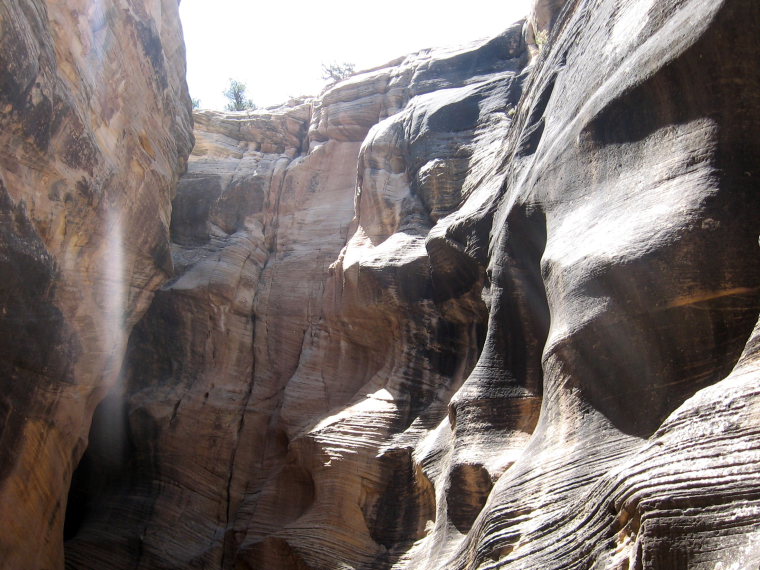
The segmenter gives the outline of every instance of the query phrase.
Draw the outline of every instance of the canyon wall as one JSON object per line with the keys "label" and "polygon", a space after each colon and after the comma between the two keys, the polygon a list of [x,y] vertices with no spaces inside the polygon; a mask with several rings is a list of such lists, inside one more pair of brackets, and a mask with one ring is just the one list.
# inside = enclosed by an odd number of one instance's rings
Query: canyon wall
{"label": "canyon wall", "polygon": [[[499,37],[460,49],[420,53],[340,83],[317,100],[293,101],[280,108],[233,114],[196,112],[196,145],[173,206],[172,235],[175,275],[159,292],[132,336],[127,360],[125,414],[129,418],[130,450],[122,465],[130,475],[96,485],[101,494],[81,499],[91,506],[67,551],[73,567],[124,568],[138,560],[141,567],[232,568],[331,567],[340,561],[359,567],[387,567],[426,532],[427,521],[435,517],[435,490],[412,458],[413,445],[446,417],[446,405],[476,362],[488,315],[481,294],[485,272],[475,257],[447,241],[442,232],[458,219],[457,208],[466,197],[486,205],[496,186],[482,187],[482,178],[493,165],[520,94],[520,73],[527,62],[521,22]],[[430,255],[425,245],[431,238],[436,245]],[[440,261],[431,274],[431,255]]]}
{"label": "canyon wall", "polygon": [[[165,49],[140,73],[152,80],[168,72],[161,108],[141,139],[139,111],[118,132],[136,145],[108,157],[109,185],[89,203],[73,195],[54,208],[43,174],[65,159],[68,144],[42,148],[24,129],[31,112],[17,113],[19,126],[3,130],[3,260],[19,279],[3,286],[4,365],[4,394],[2,515],[14,525],[0,539],[7,568],[58,567],[64,509],[67,568],[403,569],[750,568],[760,565],[760,459],[758,379],[760,372],[760,192],[759,5],[748,0],[536,0],[527,22],[518,22],[496,37],[457,48],[426,50],[355,75],[312,98],[249,113],[195,112],[195,147],[170,209],[168,201],[190,141],[176,20],[176,8],[155,3],[144,15]],[[46,37],[66,11],[47,9],[30,38]],[[125,247],[111,235],[111,204],[118,205]],[[136,160],[155,186],[118,173]],[[84,450],[84,436],[95,406],[88,444],[66,498],[69,473]],[[108,129],[91,133],[103,145],[114,137]],[[33,532],[51,521],[42,548]],[[20,8],[11,15],[25,23],[32,17]],[[107,293],[123,287],[118,305]]]}
{"label": "canyon wall", "polygon": [[[211,568],[325,569],[330,568],[685,568],[748,567],[758,563],[758,443],[756,433],[757,322],[760,291],[757,173],[758,69],[753,63],[760,10],[746,1],[537,2],[526,25],[518,22],[496,38],[456,49],[424,51],[354,76],[313,99],[246,114],[196,113],[197,144],[173,205],[172,248],[175,270],[130,338],[123,405],[129,440],[116,475],[104,482],[91,467],[82,526],[66,548],[73,567]],[[95,420],[93,435],[108,426]],[[93,448],[92,464],[105,462]]]}
{"label": "canyon wall", "polygon": [[168,237],[172,197],[192,146],[192,118],[184,75],[184,48],[175,0],[125,0],[102,3],[79,1],[8,0],[0,5],[0,294],[0,548],[0,567],[12,569],[62,568],[63,564],[63,525],[71,476],[86,447],[92,412],[105,393],[117,383],[129,331],[149,305],[153,292],[173,272]]}

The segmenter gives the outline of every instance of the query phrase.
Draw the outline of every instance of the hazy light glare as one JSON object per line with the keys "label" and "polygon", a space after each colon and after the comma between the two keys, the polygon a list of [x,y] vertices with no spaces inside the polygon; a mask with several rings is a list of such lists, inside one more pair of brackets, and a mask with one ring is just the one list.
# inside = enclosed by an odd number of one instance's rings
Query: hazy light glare
{"label": "hazy light glare", "polygon": [[108,355],[105,374],[106,385],[110,387],[116,382],[121,365],[121,358],[126,342],[124,326],[126,303],[126,287],[123,234],[119,211],[109,210],[106,223],[108,230],[106,248],[105,271],[104,278],[101,282],[103,288],[102,295],[105,301],[103,315],[105,326],[104,334],[102,339],[104,352]]}
{"label": "hazy light glare", "polygon": [[187,49],[189,89],[192,97],[200,99],[202,108],[222,109],[227,101],[222,94],[230,77],[247,83],[249,96],[259,107],[285,102],[289,96],[318,93],[324,85],[321,75],[321,63],[350,61],[356,64],[357,70],[383,64],[401,55],[429,47],[454,45],[499,33],[526,13],[531,0],[472,0],[455,8],[443,2],[390,0],[380,3],[361,3],[344,0],[323,0],[319,2],[251,2],[247,0],[182,0],[180,7]]}

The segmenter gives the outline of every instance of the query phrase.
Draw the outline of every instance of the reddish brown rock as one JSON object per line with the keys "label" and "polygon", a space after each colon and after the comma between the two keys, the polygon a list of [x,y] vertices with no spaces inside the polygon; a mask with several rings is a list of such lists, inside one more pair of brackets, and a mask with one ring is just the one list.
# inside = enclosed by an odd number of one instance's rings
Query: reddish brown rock
{"label": "reddish brown rock", "polygon": [[[318,99],[245,114],[197,113],[196,147],[174,203],[172,230],[175,275],[156,296],[153,305],[132,336],[127,376],[130,452],[121,461],[118,475],[102,482],[96,473],[106,454],[91,448],[83,477],[98,481],[78,499],[89,506],[76,538],[67,545],[72,563],[96,560],[101,568],[129,565],[199,567],[321,567],[340,559],[356,565],[387,565],[423,534],[436,509],[435,489],[412,460],[412,444],[446,416],[446,403],[475,362],[487,314],[479,295],[484,272],[471,257],[440,237],[433,253],[445,268],[432,275],[425,241],[433,226],[446,228],[463,198],[477,192],[478,175],[486,169],[510,120],[503,99],[516,103],[520,88],[516,74],[526,62],[519,24],[498,38],[461,49],[419,54],[339,83]],[[471,145],[481,140],[486,151],[474,158]],[[478,507],[483,494],[481,477],[475,481]]]}
{"label": "reddish brown rock", "polygon": [[[751,61],[758,10],[745,3],[669,2],[664,10],[612,1],[547,6],[552,35],[530,63],[521,23],[494,40],[455,50],[421,53],[342,82],[316,100],[244,115],[200,114],[196,153],[173,206],[174,274],[132,336],[127,407],[132,448],[121,471],[131,474],[88,498],[95,505],[71,550],[72,561],[95,556],[99,566],[287,568],[637,568],[746,567],[756,563],[757,440],[753,434],[756,362],[751,330],[757,320],[760,276],[756,252],[759,205],[753,187],[758,109],[751,95],[759,79]],[[726,59],[728,29],[738,57]]]}
{"label": "reddish brown rock", "polygon": [[129,330],[149,305],[153,292],[171,271],[168,235],[171,197],[192,144],[190,106],[184,78],[184,54],[176,2],[123,1],[114,3],[10,1],[0,5],[0,266],[3,277],[0,292],[0,515],[3,521],[0,554],[2,568],[60,568],[63,564],[62,534],[70,476],[86,446],[91,415],[97,402],[117,381]]}
{"label": "reddish brown rock", "polygon": [[[760,298],[757,179],[760,75],[755,62],[760,9],[745,0],[537,2],[527,27],[519,22],[497,38],[454,49],[425,51],[354,76],[315,98],[246,114],[197,113],[195,150],[173,204],[171,227],[173,270],[130,337],[123,375],[127,393],[100,404],[69,501],[68,565],[77,568],[467,569],[504,568],[749,568],[757,566],[760,445],[757,435],[758,317]],[[26,309],[17,347],[35,347],[47,370],[64,369],[79,358],[67,335],[68,317],[46,297],[58,278],[47,271],[28,295],[46,302],[30,304],[20,281],[7,290]],[[11,262],[24,273],[56,264],[21,204],[8,200],[1,230],[18,252]],[[551,31],[536,51],[534,29]]]}

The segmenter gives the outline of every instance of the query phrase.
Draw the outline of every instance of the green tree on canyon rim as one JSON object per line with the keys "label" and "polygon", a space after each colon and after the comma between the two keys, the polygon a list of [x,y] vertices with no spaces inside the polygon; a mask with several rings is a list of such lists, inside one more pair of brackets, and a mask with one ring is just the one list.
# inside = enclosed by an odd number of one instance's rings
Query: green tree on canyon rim
{"label": "green tree on canyon rim", "polygon": [[245,83],[230,78],[228,86],[223,92],[224,96],[230,101],[224,108],[228,111],[236,111],[255,110],[256,106],[251,99],[248,99],[246,93],[247,87]]}

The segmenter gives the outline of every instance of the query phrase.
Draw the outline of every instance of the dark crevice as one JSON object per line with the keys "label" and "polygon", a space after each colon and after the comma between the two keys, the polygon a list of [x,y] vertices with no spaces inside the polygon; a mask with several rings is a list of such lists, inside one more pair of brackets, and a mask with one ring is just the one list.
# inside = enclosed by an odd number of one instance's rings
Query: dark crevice
{"label": "dark crevice", "polygon": [[[240,439],[245,423],[245,416],[253,391],[256,367],[254,353],[250,380],[242,403],[240,415],[229,465],[229,471],[226,486],[225,533],[220,565],[221,569],[223,570],[227,567],[228,561],[234,559],[237,547],[235,539],[235,533],[231,531],[233,513],[231,512],[233,479],[234,475],[236,458],[240,444]],[[251,350],[253,351],[256,328],[256,319],[255,315],[251,315],[251,332],[252,336],[251,345]]]}
{"label": "dark crevice", "polygon": [[547,235],[545,216],[543,211],[535,205],[518,205],[512,209],[501,232],[503,247],[502,262],[493,266],[491,275],[494,286],[502,290],[500,297],[492,306],[492,317],[500,332],[498,341],[505,368],[521,387],[536,395],[541,395],[543,388],[542,353],[548,335],[550,318],[548,302],[541,272],[541,260],[546,245]]}
{"label": "dark crevice", "polygon": [[108,492],[114,489],[122,488],[130,483],[130,471],[134,461],[135,447],[130,436],[124,401],[120,396],[111,394],[104,399],[95,410],[89,434],[89,444],[73,474],[68,496],[64,527],[64,542],[75,538],[91,516],[97,512],[101,500]]}
{"label": "dark crevice", "polygon": [[483,465],[467,464],[458,464],[450,472],[446,498],[448,515],[451,521],[458,531],[466,534],[472,527],[475,520],[484,506],[493,486],[489,473]]}
{"label": "dark crevice", "polygon": [[542,138],[546,120],[545,113],[554,90],[556,79],[556,75],[548,81],[536,99],[530,111],[530,113],[525,125],[522,130],[515,152],[515,157],[524,157],[535,153]]}
{"label": "dark crevice", "polygon": [[410,449],[393,449],[380,456],[380,466],[382,476],[379,480],[384,482],[384,486],[379,493],[370,495],[363,507],[364,516],[371,538],[378,544],[383,546],[387,549],[381,560],[376,560],[380,567],[389,567],[416,541],[424,536],[428,521],[435,521],[435,492],[431,483],[421,470],[414,463]]}

